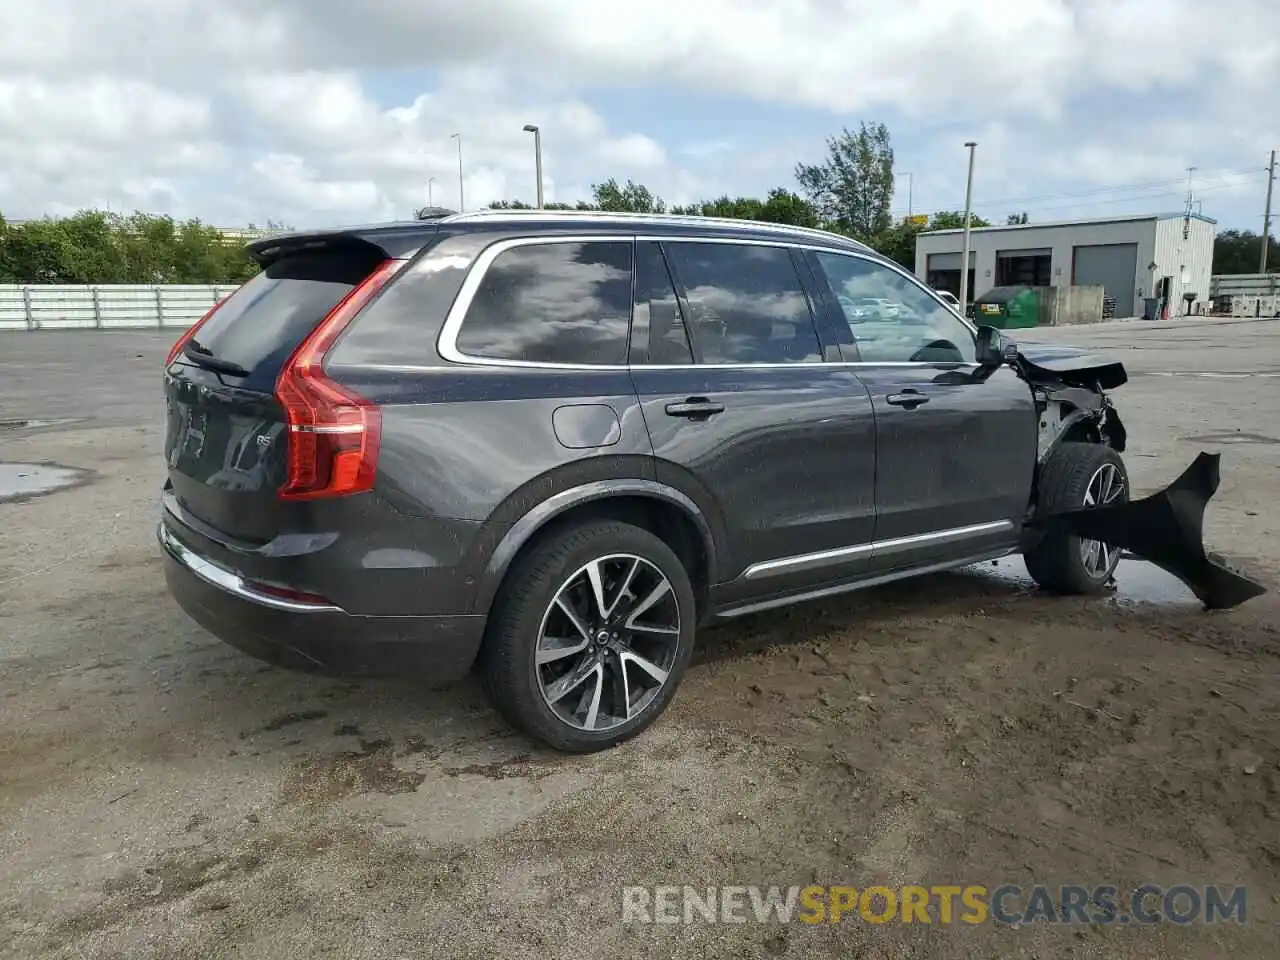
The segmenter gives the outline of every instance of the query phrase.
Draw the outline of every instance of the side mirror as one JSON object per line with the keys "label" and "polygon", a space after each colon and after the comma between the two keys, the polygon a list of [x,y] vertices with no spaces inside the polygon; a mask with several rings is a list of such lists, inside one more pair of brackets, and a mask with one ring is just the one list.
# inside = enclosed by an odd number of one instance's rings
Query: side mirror
{"label": "side mirror", "polygon": [[1001,332],[997,328],[987,325],[978,326],[975,348],[976,360],[980,367],[993,369],[1016,360],[1018,351],[1016,343],[1004,340]]}

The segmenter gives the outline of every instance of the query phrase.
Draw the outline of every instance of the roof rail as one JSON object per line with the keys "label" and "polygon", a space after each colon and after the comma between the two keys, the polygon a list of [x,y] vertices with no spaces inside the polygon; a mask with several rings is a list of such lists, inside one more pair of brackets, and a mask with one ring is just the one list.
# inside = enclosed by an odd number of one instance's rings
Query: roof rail
{"label": "roof rail", "polygon": [[829,240],[836,239],[867,249],[866,245],[850,237],[819,229],[778,223],[733,218],[678,214],[601,211],[527,209],[504,209],[500,208],[458,213],[442,218],[441,223],[462,223],[493,219],[498,220],[536,219],[547,220],[592,220],[602,222],[654,222],[680,224],[693,226],[713,225],[766,232],[780,232]]}

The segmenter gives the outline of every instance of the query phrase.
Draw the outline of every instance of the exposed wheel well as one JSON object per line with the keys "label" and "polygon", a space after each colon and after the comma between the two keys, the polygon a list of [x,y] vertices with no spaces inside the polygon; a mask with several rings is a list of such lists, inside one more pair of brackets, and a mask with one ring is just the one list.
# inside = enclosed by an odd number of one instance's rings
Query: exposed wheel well
{"label": "exposed wheel well", "polygon": [[511,564],[540,542],[566,528],[594,520],[614,520],[631,524],[646,530],[664,541],[680,559],[690,577],[700,616],[705,611],[710,583],[709,560],[702,535],[694,521],[677,506],[657,498],[640,495],[618,495],[589,501],[568,509],[543,525],[519,549]]}
{"label": "exposed wheel well", "polygon": [[[1102,420],[1093,416],[1086,416],[1071,423],[1051,440],[1050,444],[1043,454],[1034,471],[1031,494],[1028,505],[1029,514],[1036,510],[1041,499],[1041,490],[1046,465],[1049,459],[1063,444],[1074,443],[1092,444],[1109,447],[1119,452],[1123,451],[1125,445],[1122,426],[1115,420],[1119,436],[1114,436],[1105,426]],[[1070,412],[1075,413],[1074,408],[1069,408]]]}
{"label": "exposed wheel well", "polygon": [[1058,444],[1069,442],[1080,442],[1103,443],[1104,440],[1100,432],[1097,420],[1090,418],[1077,421],[1070,426],[1057,440]]}

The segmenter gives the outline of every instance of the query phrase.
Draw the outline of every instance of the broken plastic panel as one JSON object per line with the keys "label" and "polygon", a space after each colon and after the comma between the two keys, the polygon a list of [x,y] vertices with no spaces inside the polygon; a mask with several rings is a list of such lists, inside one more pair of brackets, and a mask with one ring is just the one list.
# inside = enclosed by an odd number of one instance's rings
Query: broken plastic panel
{"label": "broken plastic panel", "polygon": [[1265,587],[1229,566],[1221,556],[1206,551],[1203,541],[1204,510],[1218,488],[1220,455],[1201,452],[1184,473],[1163,490],[1144,499],[1095,508],[1083,508],[1032,519],[1027,526],[1045,533],[1063,531],[1087,539],[1097,540],[1143,558],[1180,579],[1208,609],[1229,609],[1267,592]]}

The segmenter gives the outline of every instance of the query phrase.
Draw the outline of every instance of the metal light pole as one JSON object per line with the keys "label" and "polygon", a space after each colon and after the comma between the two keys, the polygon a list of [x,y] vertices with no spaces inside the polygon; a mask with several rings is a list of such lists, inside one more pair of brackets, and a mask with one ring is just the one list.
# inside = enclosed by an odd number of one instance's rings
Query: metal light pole
{"label": "metal light pole", "polygon": [[435,180],[435,177],[430,177],[427,179],[428,199],[428,206],[434,206],[433,201],[433,184]]}
{"label": "metal light pole", "polygon": [[459,212],[465,211],[464,187],[463,176],[463,141],[461,133],[453,133],[451,139],[457,139],[458,159],[459,203]]}
{"label": "metal light pole", "polygon": [[970,227],[971,213],[971,202],[976,142],[965,142],[969,152],[968,174],[966,189],[963,234],[959,303],[961,315],[966,315],[969,290]]}
{"label": "metal light pole", "polygon": [[910,172],[903,172],[897,176],[905,176],[908,180],[908,219],[912,218],[913,212],[912,196],[913,190],[913,174]]}
{"label": "metal light pole", "polygon": [[1277,151],[1272,150],[1270,155],[1264,217],[1264,222],[1261,240],[1260,266],[1259,273],[1264,275],[1267,270],[1268,250],[1270,233],[1273,189],[1276,171]]}
{"label": "metal light pole", "polygon": [[544,206],[543,183],[543,171],[540,135],[540,129],[537,125],[527,124],[523,128],[524,132],[532,133],[534,138],[536,174],[536,207],[541,210]]}

